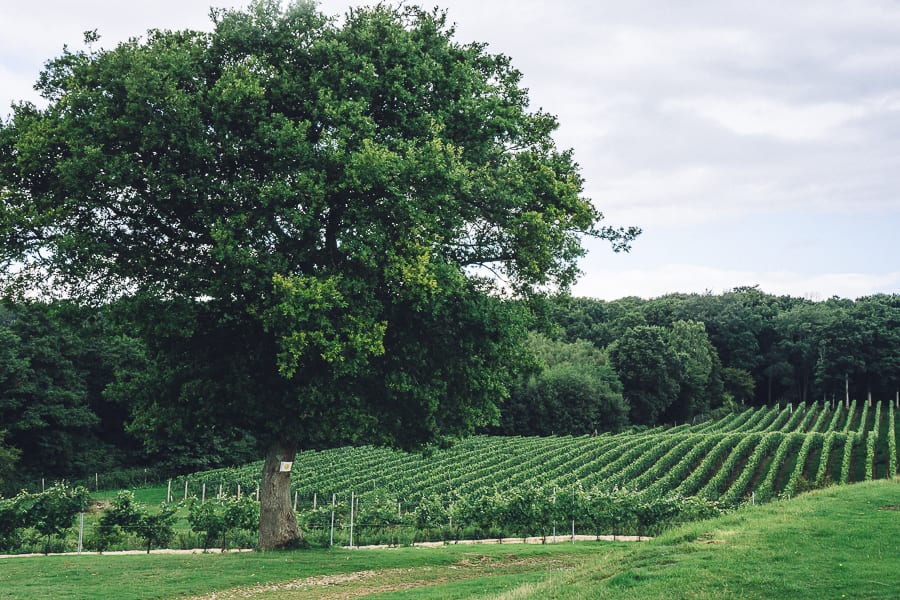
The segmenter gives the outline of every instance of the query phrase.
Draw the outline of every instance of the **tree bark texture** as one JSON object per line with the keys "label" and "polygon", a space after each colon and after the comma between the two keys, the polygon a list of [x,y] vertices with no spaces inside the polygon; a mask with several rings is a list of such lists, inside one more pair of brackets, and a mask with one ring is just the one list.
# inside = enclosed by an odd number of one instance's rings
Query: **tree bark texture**
{"label": "tree bark texture", "polygon": [[291,501],[290,484],[290,472],[280,472],[281,462],[293,462],[296,454],[297,443],[287,441],[280,441],[272,444],[267,451],[261,479],[260,496],[259,547],[261,551],[300,547],[304,544]]}

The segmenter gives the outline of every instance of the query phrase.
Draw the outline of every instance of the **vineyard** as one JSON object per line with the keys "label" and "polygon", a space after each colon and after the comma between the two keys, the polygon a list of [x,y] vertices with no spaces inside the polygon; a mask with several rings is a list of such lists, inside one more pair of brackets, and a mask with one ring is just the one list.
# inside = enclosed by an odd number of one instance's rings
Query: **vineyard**
{"label": "vineyard", "polygon": [[[677,524],[716,515],[743,503],[763,503],[777,497],[787,498],[812,488],[893,477],[898,474],[896,407],[892,402],[854,402],[847,406],[820,403],[754,408],[702,423],[592,436],[510,437],[476,436],[445,449],[417,455],[368,446],[302,452],[292,466],[294,505],[307,540],[316,545],[402,544],[472,538],[626,535],[651,536]],[[261,463],[209,471],[170,481],[161,491],[169,501],[156,510],[137,504],[129,491],[120,492],[101,513],[92,511],[78,536],[78,547],[96,550],[175,544],[180,548],[251,545],[258,518],[257,494]],[[72,518],[87,506],[87,489],[61,483],[37,494],[24,491],[12,499],[0,499],[0,549],[15,552],[73,548]]]}
{"label": "vineyard", "polygon": [[[295,461],[292,476],[295,504],[308,529],[326,528],[334,504],[341,526],[353,518],[350,510],[357,510],[357,519],[376,521],[386,526],[416,519],[420,528],[447,526],[465,520],[484,534],[499,527],[500,515],[491,523],[476,523],[475,514],[519,512],[519,522],[533,520],[532,530],[541,529],[540,516],[528,517],[524,513],[548,512],[545,506],[559,507],[553,517],[545,515],[543,522],[561,524],[573,521],[596,524],[597,505],[628,505],[633,522],[640,509],[677,514],[683,509],[659,503],[693,501],[689,512],[769,500],[828,485],[891,477],[897,473],[897,439],[894,402],[853,402],[848,406],[819,403],[754,408],[704,423],[598,436],[508,437],[478,436],[424,456],[368,446],[302,452]],[[235,494],[238,487],[251,495],[258,486],[261,463],[200,473],[175,481],[173,489],[194,495]],[[639,525],[626,528],[633,533],[646,533]],[[618,528],[605,522],[608,531]]]}

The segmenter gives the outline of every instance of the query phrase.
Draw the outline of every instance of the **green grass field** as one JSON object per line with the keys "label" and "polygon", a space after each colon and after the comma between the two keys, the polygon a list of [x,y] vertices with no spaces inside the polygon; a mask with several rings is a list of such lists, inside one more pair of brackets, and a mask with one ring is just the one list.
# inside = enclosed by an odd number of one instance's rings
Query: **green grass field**
{"label": "green grass field", "polygon": [[131,599],[203,597],[228,598],[623,598],[781,598],[822,600],[828,598],[900,598],[900,480],[894,479],[828,488],[785,501],[743,508],[727,516],[678,528],[648,543],[586,543],[525,546],[518,544],[363,550],[318,550],[277,553],[37,557],[5,559],[0,564],[0,599],[39,598],[104,598]]}

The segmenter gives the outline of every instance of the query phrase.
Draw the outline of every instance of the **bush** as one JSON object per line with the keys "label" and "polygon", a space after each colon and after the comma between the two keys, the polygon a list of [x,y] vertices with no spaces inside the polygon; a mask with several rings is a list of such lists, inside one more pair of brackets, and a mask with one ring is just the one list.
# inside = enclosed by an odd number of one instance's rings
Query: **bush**
{"label": "bush", "polygon": [[239,499],[235,497],[221,497],[202,503],[195,498],[191,499],[189,506],[189,515],[188,520],[193,531],[202,534],[204,551],[208,549],[216,540],[221,539],[221,547],[224,551],[228,545],[228,535],[243,531],[251,532],[258,529],[259,519],[259,504],[250,496],[244,496]]}
{"label": "bush", "polygon": [[45,537],[44,553],[50,553],[51,536],[60,536],[74,525],[75,517],[86,508],[89,502],[89,491],[82,486],[72,488],[63,482],[55,484],[42,493],[35,495],[28,495],[25,519],[40,535]]}

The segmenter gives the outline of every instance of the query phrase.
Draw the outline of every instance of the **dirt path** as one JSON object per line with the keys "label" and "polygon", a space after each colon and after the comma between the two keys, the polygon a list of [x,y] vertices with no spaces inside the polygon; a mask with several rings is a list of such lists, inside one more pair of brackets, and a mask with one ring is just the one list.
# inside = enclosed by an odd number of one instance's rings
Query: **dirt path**
{"label": "dirt path", "polygon": [[[541,537],[515,538],[473,540],[462,540],[446,542],[421,542],[414,544],[414,547],[442,547],[447,545],[512,544],[572,543],[574,536],[559,536],[548,536],[545,542]],[[619,541],[624,542],[647,541],[653,538],[642,536],[613,536],[575,535],[574,541]],[[149,554],[189,554],[222,553],[221,549],[211,549],[207,550],[199,549],[152,549]],[[108,556],[117,555],[147,555],[147,550],[127,550],[123,551],[108,551],[103,553],[92,551],[83,551],[81,555],[97,556],[104,555]],[[51,553],[47,555],[40,553],[18,554],[0,554],[0,559],[52,556],[74,556],[79,554],[74,552],[66,553]],[[386,545],[370,545],[368,546],[355,546],[347,549],[357,550],[388,549],[393,547]],[[229,553],[253,552],[253,549],[231,549],[223,551]]]}
{"label": "dirt path", "polygon": [[580,565],[585,558],[569,556],[516,558],[512,557],[476,556],[467,557],[448,566],[433,566],[359,571],[350,573],[316,576],[269,584],[242,586],[187,598],[187,600],[234,600],[246,598],[289,598],[293,599],[314,598],[318,600],[347,600],[375,594],[435,586],[468,579],[541,570],[549,572],[570,570]]}

